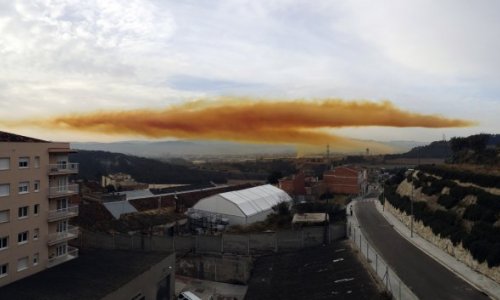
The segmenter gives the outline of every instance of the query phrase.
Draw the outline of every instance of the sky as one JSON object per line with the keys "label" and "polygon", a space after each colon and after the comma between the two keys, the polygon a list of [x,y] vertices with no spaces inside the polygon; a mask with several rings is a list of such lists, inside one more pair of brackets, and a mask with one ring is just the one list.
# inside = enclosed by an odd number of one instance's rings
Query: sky
{"label": "sky", "polygon": [[[425,128],[421,123],[418,127],[346,126],[331,129],[335,135],[357,139],[388,141],[393,140],[431,141],[483,132],[498,133],[500,126],[500,38],[500,1],[433,1],[321,1],[187,1],[109,0],[103,1],[43,0],[0,0],[0,129],[45,139],[79,141],[111,141],[123,139],[148,139],[152,136],[122,135],[101,135],[92,130],[75,132],[35,125],[19,126],[19,122],[28,119],[53,118],[75,114],[142,109],[163,109],[197,101],[219,101],[220,97],[252,100],[321,102],[325,99],[343,99],[347,102],[364,100],[377,103],[388,101],[401,110],[424,115],[438,115],[448,118],[475,121],[472,127]],[[2,119],[18,123],[1,123]]]}

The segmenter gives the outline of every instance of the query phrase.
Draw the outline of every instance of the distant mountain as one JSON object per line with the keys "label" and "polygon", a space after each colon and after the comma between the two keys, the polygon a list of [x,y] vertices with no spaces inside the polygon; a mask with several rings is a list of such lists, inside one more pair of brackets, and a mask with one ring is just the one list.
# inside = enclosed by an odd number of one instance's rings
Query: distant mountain
{"label": "distant mountain", "polygon": [[[75,142],[71,144],[73,149],[100,151],[107,151],[134,155],[144,157],[158,158],[169,161],[169,158],[182,157],[221,156],[219,155],[232,156],[247,155],[251,156],[268,155],[277,155],[281,154],[292,155],[296,155],[296,149],[294,146],[284,145],[262,144],[251,144],[231,142],[215,141],[162,141],[158,142],[140,141],[124,141],[122,142],[103,143],[91,142],[85,143]],[[378,142],[393,147],[394,152],[405,152],[414,147],[425,145],[423,142],[411,141],[390,141],[388,142]],[[172,163],[179,163],[177,161]]]}
{"label": "distant mountain", "polygon": [[409,151],[405,153],[399,154],[385,155],[385,159],[410,158],[439,158],[446,159],[451,157],[453,153],[451,149],[449,141],[435,141],[428,145],[415,147]]}
{"label": "distant mountain", "polygon": [[83,179],[96,180],[100,180],[101,176],[111,173],[122,172],[132,175],[133,178],[140,182],[149,183],[196,183],[196,184],[213,182],[218,183],[226,182],[226,178],[224,174],[214,171],[201,170],[180,165],[169,164],[155,159],[145,158],[123,154],[100,151],[91,151],[79,150],[78,153],[70,154],[70,160],[80,164],[78,177]]}
{"label": "distant mountain", "polygon": [[482,133],[465,137],[455,137],[450,140],[450,145],[453,152],[453,156],[451,160],[452,163],[467,164],[494,165],[500,165],[500,134],[486,134]]}
{"label": "distant mountain", "polygon": [[428,144],[427,142],[411,141],[390,141],[386,142],[380,142],[386,145],[391,146],[394,150],[394,152],[406,152],[410,150],[415,147],[427,145]]}
{"label": "distant mountain", "polygon": [[250,155],[273,154],[295,154],[297,150],[292,146],[262,144],[248,144],[228,142],[204,141],[164,141],[158,142],[136,141],[123,141],[125,142],[103,143],[97,143],[93,142],[85,143],[71,143],[72,148],[83,150],[97,150],[129,154],[144,157],[167,158],[176,157],[224,155]]}

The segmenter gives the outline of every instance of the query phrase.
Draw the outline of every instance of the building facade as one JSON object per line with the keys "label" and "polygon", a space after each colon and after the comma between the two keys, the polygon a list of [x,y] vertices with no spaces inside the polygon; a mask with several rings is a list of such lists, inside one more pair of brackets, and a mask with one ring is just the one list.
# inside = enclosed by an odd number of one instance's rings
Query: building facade
{"label": "building facade", "polygon": [[367,181],[367,173],[365,169],[347,166],[341,166],[325,172],[323,176],[323,179],[326,190],[331,193],[346,194],[360,195],[366,193]]}
{"label": "building facade", "polygon": [[306,178],[304,172],[300,172],[298,173],[278,180],[278,187],[286,192],[290,195],[296,197],[302,196],[302,197],[306,195],[306,190],[305,186]]}
{"label": "building facade", "polygon": [[78,172],[78,165],[68,161],[68,154],[72,152],[68,143],[54,143],[3,132],[0,132],[0,286],[2,286],[74,258],[78,256],[78,249],[69,246],[68,241],[78,237],[78,228],[69,224],[69,219],[78,215],[78,185],[70,183],[69,176]]}

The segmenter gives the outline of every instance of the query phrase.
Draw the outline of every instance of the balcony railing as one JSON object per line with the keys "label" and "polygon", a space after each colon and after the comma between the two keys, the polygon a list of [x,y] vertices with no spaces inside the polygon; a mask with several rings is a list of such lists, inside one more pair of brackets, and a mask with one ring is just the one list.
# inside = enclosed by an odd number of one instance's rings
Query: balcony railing
{"label": "balcony railing", "polygon": [[51,222],[73,217],[78,216],[79,210],[78,204],[73,206],[70,206],[66,208],[58,209],[49,211],[48,216],[48,221]]}
{"label": "balcony railing", "polygon": [[58,163],[56,164],[50,164],[48,165],[49,169],[49,175],[66,174],[73,174],[78,173],[79,168],[79,164],[77,163]]}
{"label": "balcony railing", "polygon": [[77,194],[79,190],[78,185],[79,184],[69,184],[64,186],[50,187],[49,190],[49,197],[53,198],[56,197],[68,196],[70,195]]}
{"label": "balcony railing", "polygon": [[53,267],[61,263],[74,259],[78,257],[78,248],[70,247],[72,246],[67,246],[67,252],[64,254],[50,258],[49,257],[47,268]]}
{"label": "balcony railing", "polygon": [[51,233],[48,237],[48,243],[49,245],[53,245],[61,242],[66,241],[77,238],[79,233],[79,229],[77,226],[73,226],[69,225],[66,231]]}

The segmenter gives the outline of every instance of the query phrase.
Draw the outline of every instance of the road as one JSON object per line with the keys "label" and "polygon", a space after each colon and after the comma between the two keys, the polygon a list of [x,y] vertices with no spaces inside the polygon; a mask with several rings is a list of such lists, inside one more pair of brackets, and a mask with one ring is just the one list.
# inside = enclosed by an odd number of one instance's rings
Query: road
{"label": "road", "polygon": [[421,299],[490,299],[420,250],[414,246],[393,229],[383,216],[378,212],[373,202],[365,202],[361,201],[354,206],[357,219],[366,237],[384,259],[394,270],[405,284],[410,287],[417,296]]}

